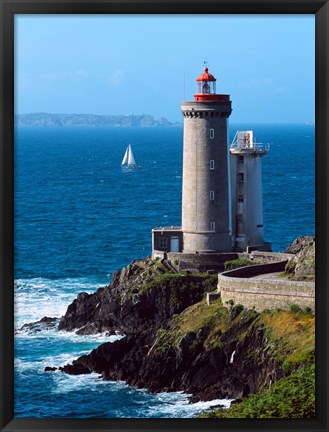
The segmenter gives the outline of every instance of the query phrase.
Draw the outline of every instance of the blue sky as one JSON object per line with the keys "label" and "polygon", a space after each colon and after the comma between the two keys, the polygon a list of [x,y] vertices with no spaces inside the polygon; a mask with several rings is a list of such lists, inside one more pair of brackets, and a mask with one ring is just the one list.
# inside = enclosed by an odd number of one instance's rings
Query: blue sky
{"label": "blue sky", "polygon": [[182,121],[179,104],[183,100],[193,100],[196,78],[203,70],[203,62],[208,60],[210,72],[217,78],[217,93],[231,94],[233,111],[230,120],[234,122],[273,123],[314,121],[315,65],[315,22],[312,15],[85,15],[15,15],[15,113],[49,112],[57,113],[128,114],[151,114],[158,118],[163,116],[172,121]]}

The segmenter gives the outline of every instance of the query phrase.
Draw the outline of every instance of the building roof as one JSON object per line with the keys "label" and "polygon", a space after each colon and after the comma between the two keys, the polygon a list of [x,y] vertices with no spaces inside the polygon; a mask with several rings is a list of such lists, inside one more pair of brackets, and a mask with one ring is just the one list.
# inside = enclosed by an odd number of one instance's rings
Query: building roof
{"label": "building roof", "polygon": [[153,231],[181,231],[182,227],[180,226],[167,226],[165,227],[156,227],[151,230]]}
{"label": "building roof", "polygon": [[206,67],[205,66],[204,73],[200,74],[196,80],[197,82],[202,81],[216,81],[216,79],[212,74],[208,73],[208,68]]}

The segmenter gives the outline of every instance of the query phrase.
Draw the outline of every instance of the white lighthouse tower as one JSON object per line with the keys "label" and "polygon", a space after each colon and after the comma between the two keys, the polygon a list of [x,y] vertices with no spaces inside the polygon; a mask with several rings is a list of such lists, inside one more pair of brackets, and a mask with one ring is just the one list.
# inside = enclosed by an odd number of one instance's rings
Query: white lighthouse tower
{"label": "white lighthouse tower", "polygon": [[231,201],[230,156],[228,142],[228,118],[232,112],[230,96],[216,93],[216,78],[205,68],[203,73],[196,79],[197,87],[194,101],[182,101],[181,108],[184,118],[183,172],[182,215],[183,253],[189,253],[214,251],[218,252],[227,252],[232,250],[232,224]]}
{"label": "white lighthouse tower", "polygon": [[233,237],[235,249],[239,251],[244,250],[250,251],[255,250],[271,250],[271,243],[264,242],[263,231],[262,185],[261,168],[261,157],[267,154],[269,150],[269,144],[257,143],[253,135],[253,131],[238,131],[236,134],[230,147],[231,159],[232,199],[232,215]]}

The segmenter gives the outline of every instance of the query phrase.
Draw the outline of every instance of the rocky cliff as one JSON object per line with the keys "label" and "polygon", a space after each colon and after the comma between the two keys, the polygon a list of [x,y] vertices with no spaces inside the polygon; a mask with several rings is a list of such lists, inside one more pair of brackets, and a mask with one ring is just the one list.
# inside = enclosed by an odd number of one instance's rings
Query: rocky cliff
{"label": "rocky cliff", "polygon": [[285,273],[295,280],[314,280],[315,276],[315,237],[311,236],[301,236],[294,240],[294,242],[289,245],[286,251],[288,253],[295,254],[289,261],[286,266]]}
{"label": "rocky cliff", "polygon": [[265,311],[259,314],[254,310],[244,309],[242,305],[222,305],[220,299],[208,306],[205,300],[205,292],[215,290],[217,281],[216,275],[200,274],[175,274],[165,262],[147,260],[136,260],[120,272],[116,272],[110,285],[92,294],[81,293],[68,308],[59,325],[60,329],[74,331],[83,334],[103,331],[123,333],[125,337],[113,343],[104,343],[90,353],[61,368],[63,372],[74,374],[97,372],[106,380],[123,380],[132,385],[156,392],[182,390],[191,393],[193,401],[227,397],[238,398],[262,391],[283,376],[289,374],[302,365],[312,362],[314,355],[314,317],[310,312],[296,311]]}

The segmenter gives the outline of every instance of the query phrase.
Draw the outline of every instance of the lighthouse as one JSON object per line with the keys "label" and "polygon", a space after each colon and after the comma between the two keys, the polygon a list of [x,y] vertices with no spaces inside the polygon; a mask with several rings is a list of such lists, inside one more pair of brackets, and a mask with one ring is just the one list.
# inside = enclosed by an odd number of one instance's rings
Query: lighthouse
{"label": "lighthouse", "polygon": [[206,67],[203,73],[196,78],[196,91],[193,101],[184,101],[181,105],[181,110],[184,117],[183,166],[182,203],[182,221],[183,253],[222,252],[232,251],[232,224],[230,162],[230,155],[228,141],[228,119],[232,111],[230,97],[229,95],[216,93],[216,79]]}
{"label": "lighthouse", "polygon": [[152,230],[152,257],[166,259],[170,262],[179,262],[179,270],[196,269],[201,271],[216,270],[223,270],[225,261],[237,258],[240,252],[271,251],[271,244],[264,241],[263,234],[262,187],[261,168],[261,157],[268,153],[270,145],[256,143],[252,131],[238,131],[230,146],[228,136],[228,120],[232,111],[230,96],[216,92],[216,79],[207,68],[196,78],[196,90],[192,101],[182,101],[181,109],[184,119],[183,140],[182,219],[182,226],[157,227]]}

